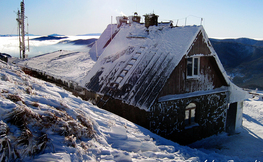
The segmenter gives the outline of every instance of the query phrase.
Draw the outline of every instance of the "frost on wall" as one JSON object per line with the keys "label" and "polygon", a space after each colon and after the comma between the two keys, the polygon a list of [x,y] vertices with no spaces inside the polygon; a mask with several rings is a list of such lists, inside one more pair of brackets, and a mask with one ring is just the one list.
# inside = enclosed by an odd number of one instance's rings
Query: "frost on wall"
{"label": "frost on wall", "polygon": [[[199,96],[190,98],[186,98],[170,101],[159,102],[155,104],[151,107],[150,122],[150,130],[165,137],[182,144],[186,144],[218,133],[224,131],[225,127],[226,115],[228,103],[228,92],[221,92],[221,93]],[[195,125],[191,127],[186,127],[184,122],[185,116],[185,107],[190,103],[196,103],[195,121]]]}

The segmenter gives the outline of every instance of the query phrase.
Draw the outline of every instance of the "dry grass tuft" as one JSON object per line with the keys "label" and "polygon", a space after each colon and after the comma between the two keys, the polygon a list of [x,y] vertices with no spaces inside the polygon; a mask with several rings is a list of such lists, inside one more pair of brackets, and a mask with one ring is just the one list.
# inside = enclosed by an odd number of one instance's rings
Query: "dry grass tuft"
{"label": "dry grass tuft", "polygon": [[40,119],[39,115],[35,113],[31,110],[25,106],[19,106],[15,108],[6,115],[6,118],[7,122],[8,122],[19,127],[20,128],[25,128],[29,122],[29,120],[35,119],[38,120]]}
{"label": "dry grass tuft", "polygon": [[2,88],[1,93],[9,93],[9,91],[4,89],[3,89]]}
{"label": "dry grass tuft", "polygon": [[85,142],[82,141],[80,144],[81,147],[86,151],[87,151],[89,147],[87,146]]}
{"label": "dry grass tuft", "polygon": [[9,131],[9,129],[7,125],[7,124],[2,121],[0,121],[0,160],[1,162],[4,161],[13,161],[15,159],[16,155],[14,149],[12,148],[11,141],[7,135]]}
{"label": "dry grass tuft", "polygon": [[50,142],[50,140],[45,133],[39,136],[34,136],[30,130],[28,129],[24,129],[21,134],[17,140],[15,144],[18,149],[19,147],[18,154],[22,157],[28,156],[33,156],[38,154],[44,151],[49,144]]}
{"label": "dry grass tuft", "polygon": [[29,94],[33,94],[33,91],[31,87],[27,87],[26,89],[26,93]]}
{"label": "dry grass tuft", "polygon": [[[75,119],[69,115],[66,111],[62,111],[54,108],[50,109],[50,111],[42,111],[40,115],[25,105],[20,105],[13,109],[5,115],[5,119],[7,122],[16,126],[20,129],[21,133],[16,137],[15,137],[10,140],[7,135],[6,137],[1,139],[0,144],[0,156],[4,154],[3,159],[8,156],[8,160],[16,158],[24,160],[23,159],[28,156],[33,157],[38,154],[44,151],[49,147],[52,152],[52,146],[53,146],[47,134],[43,133],[48,129],[51,130],[55,133],[65,136],[65,141],[68,145],[73,147],[77,147],[77,140],[83,138],[93,138],[96,132],[93,127],[91,120],[87,117],[81,114],[82,113],[77,113],[76,118],[78,119]],[[0,121],[0,136],[8,134],[7,125],[3,122]],[[21,100],[20,96],[14,95],[9,95],[9,98],[17,102]],[[38,102],[33,102],[29,104],[36,107],[40,107]],[[88,150],[88,146],[84,143],[82,143],[81,146],[84,150]],[[33,131],[32,128],[39,130],[37,131]],[[14,140],[11,142],[9,141]],[[54,152],[54,146],[53,149]]]}
{"label": "dry grass tuft", "polygon": [[39,107],[39,103],[37,102],[32,102],[29,104],[35,107]]}
{"label": "dry grass tuft", "polygon": [[14,151],[11,146],[11,144],[10,139],[6,136],[1,136],[0,141],[0,157],[1,155],[0,160],[1,162],[4,161],[13,161],[15,156]]}
{"label": "dry grass tuft", "polygon": [[76,137],[73,136],[75,135],[69,135],[71,136],[66,136],[65,139],[65,141],[68,146],[72,146],[72,147],[76,148],[77,144],[76,143]]}
{"label": "dry grass tuft", "polygon": [[93,128],[93,125],[89,118],[82,116],[84,115],[79,114],[77,117],[77,118],[81,123],[82,125],[86,127],[88,131],[88,135],[89,137],[93,137],[96,132],[95,131]]}
{"label": "dry grass tuft", "polygon": [[19,95],[13,94],[8,94],[7,99],[9,99],[14,102],[22,101],[24,103],[21,98],[22,97],[17,96]]}
{"label": "dry grass tuft", "polygon": [[9,129],[7,125],[7,124],[2,121],[0,121],[0,136],[7,135],[9,131]]}

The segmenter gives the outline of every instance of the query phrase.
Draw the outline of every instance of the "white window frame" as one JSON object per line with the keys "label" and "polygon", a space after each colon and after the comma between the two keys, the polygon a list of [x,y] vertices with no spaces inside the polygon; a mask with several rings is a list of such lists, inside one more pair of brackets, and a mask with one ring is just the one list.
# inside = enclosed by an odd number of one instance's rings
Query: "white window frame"
{"label": "white window frame", "polygon": [[[186,74],[186,75],[188,79],[193,78],[199,78],[200,74],[200,56],[191,56],[193,57],[189,57],[185,58],[187,59]],[[190,76],[188,73],[188,59],[192,59],[192,73]],[[194,69],[195,71],[194,67],[195,69],[195,59],[199,60],[197,62],[198,66],[197,64],[197,74],[194,74]]]}

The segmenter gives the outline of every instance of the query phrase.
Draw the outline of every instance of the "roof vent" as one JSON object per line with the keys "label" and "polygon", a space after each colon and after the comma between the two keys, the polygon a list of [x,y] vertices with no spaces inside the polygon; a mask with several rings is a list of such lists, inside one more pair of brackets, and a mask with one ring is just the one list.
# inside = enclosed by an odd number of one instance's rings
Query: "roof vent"
{"label": "roof vent", "polygon": [[130,23],[135,22],[140,23],[140,21],[141,17],[137,15],[139,14],[136,12],[135,12],[133,16],[129,16],[129,23],[132,24]]}

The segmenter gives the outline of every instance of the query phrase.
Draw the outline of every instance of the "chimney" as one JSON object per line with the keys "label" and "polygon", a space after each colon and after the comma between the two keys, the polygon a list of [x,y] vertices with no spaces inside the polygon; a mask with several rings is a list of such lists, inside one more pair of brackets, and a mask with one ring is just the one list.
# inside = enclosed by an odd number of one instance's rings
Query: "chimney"
{"label": "chimney", "polygon": [[159,16],[154,14],[153,12],[153,14],[149,14],[143,15],[145,18],[145,27],[148,28],[150,26],[155,26],[153,25],[158,26],[158,18]]}
{"label": "chimney", "polygon": [[123,23],[126,24],[127,24],[128,18],[127,16],[118,16],[117,18],[116,16],[117,24],[118,29]]}

